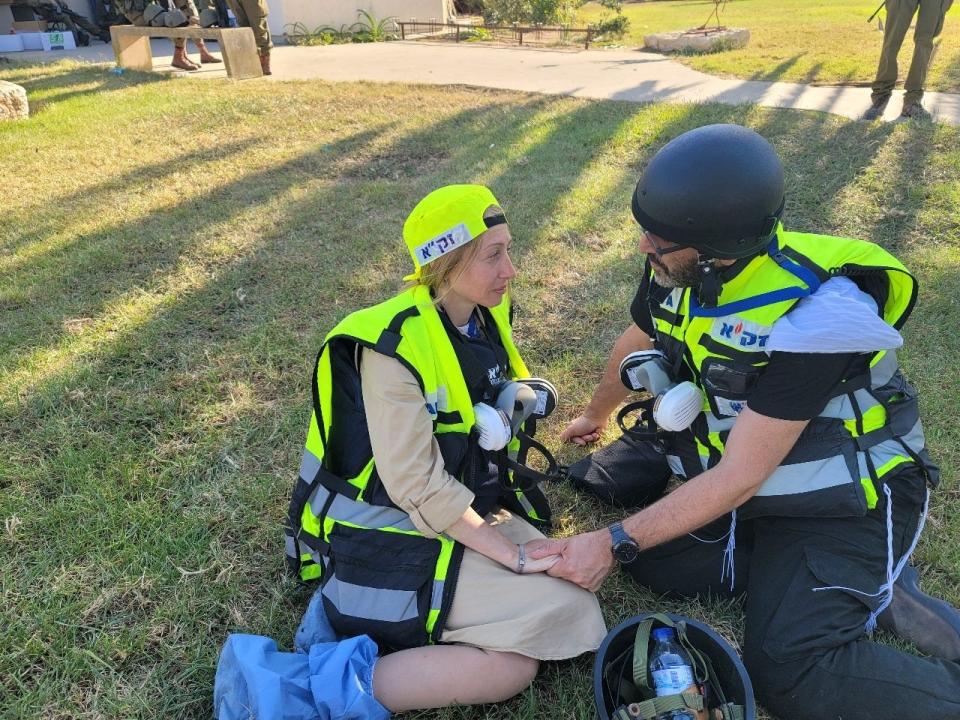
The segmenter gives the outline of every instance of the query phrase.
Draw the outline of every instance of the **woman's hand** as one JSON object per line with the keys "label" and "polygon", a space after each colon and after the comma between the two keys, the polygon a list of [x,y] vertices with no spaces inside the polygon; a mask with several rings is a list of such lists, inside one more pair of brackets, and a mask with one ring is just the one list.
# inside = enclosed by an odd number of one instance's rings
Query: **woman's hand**
{"label": "woman's hand", "polygon": [[[531,557],[531,553],[534,548],[538,547],[542,540],[534,540],[524,544],[525,563],[522,572],[524,575],[549,571],[561,558],[560,554],[554,555],[549,555],[545,557],[536,559]],[[518,564],[515,568],[519,565],[519,545],[518,548]]]}
{"label": "woman's hand", "polygon": [[468,508],[459,520],[446,530],[446,535],[479,553],[497,562],[515,573],[528,574],[547,571],[562,558],[557,554],[550,554],[541,558],[531,558],[532,549],[547,541],[541,539],[528,542],[524,547],[525,562],[521,572],[519,560],[521,547],[514,543],[496,528],[483,520],[472,508]]}
{"label": "woman's hand", "polygon": [[607,423],[607,418],[596,418],[584,413],[570,422],[560,435],[561,440],[567,442],[572,442],[580,446],[590,443],[598,441]]}

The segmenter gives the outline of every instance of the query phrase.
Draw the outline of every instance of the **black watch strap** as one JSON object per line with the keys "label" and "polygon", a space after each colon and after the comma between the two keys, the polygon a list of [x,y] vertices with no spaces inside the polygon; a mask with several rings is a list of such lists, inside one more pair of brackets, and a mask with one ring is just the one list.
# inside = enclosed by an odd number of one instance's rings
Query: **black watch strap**
{"label": "black watch strap", "polygon": [[640,548],[638,544],[626,533],[621,522],[616,522],[608,528],[612,539],[612,553],[615,559],[622,564],[632,562],[638,556]]}

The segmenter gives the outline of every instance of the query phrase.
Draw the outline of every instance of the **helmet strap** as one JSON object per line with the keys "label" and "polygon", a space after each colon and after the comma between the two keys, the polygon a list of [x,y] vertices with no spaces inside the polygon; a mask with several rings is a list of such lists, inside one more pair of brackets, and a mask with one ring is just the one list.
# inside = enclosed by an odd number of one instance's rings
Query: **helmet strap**
{"label": "helmet strap", "polygon": [[715,258],[707,258],[700,256],[698,260],[698,268],[700,275],[700,283],[697,291],[698,295],[698,300],[701,307],[710,308],[716,307],[718,302],[720,289],[719,271],[715,264]]}

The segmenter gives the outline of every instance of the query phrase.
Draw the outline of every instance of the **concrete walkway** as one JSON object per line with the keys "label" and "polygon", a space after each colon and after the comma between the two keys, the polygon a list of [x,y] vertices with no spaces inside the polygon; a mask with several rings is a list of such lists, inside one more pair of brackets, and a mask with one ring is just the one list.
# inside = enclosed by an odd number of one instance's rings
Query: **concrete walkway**
{"label": "concrete walkway", "polygon": [[[857,119],[869,105],[870,89],[838,86],[813,86],[794,83],[750,81],[719,78],[696,71],[664,56],[635,50],[550,50],[422,42],[393,42],[309,47],[277,46],[272,56],[273,80],[297,79],[302,80],[405,82],[436,84],[458,84],[550,94],[640,102],[667,101],[737,104],[752,103],[764,106],[828,112]],[[96,62],[113,62],[110,46],[98,43],[78,50],[43,53],[15,53],[9,57],[46,61],[69,57]],[[960,95],[928,92],[923,103],[941,122],[960,127]],[[153,52],[158,69],[168,67],[172,51],[169,41],[153,40]],[[884,119],[895,120],[899,113],[903,93],[898,90],[888,106]],[[200,77],[225,77],[221,66],[203,66]]]}

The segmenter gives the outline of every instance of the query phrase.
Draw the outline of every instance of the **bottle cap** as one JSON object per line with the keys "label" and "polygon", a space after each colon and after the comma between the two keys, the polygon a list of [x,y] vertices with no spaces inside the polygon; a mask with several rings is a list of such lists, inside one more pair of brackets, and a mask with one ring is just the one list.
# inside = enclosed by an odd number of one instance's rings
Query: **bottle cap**
{"label": "bottle cap", "polygon": [[660,641],[673,639],[675,636],[675,632],[673,628],[667,627],[660,627],[654,629],[652,632],[654,639]]}

